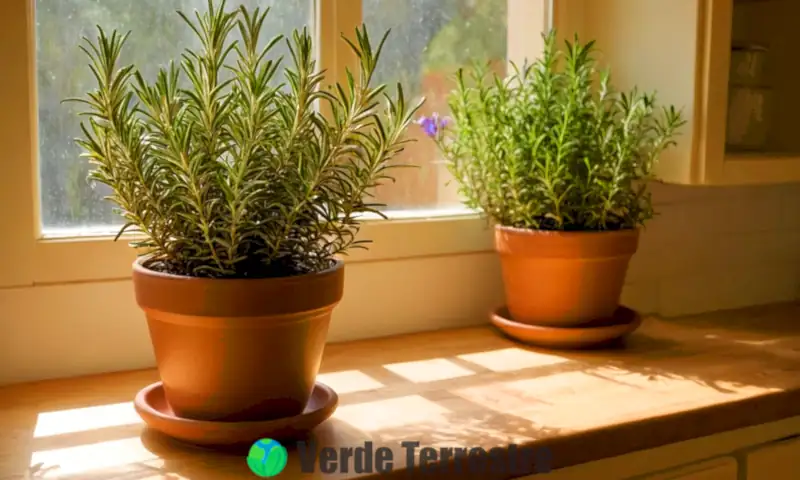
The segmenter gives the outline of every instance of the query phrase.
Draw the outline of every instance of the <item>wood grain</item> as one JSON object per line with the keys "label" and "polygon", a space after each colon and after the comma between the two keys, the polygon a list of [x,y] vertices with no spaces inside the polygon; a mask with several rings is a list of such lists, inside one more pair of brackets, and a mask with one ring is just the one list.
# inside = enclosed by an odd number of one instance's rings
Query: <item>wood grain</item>
{"label": "wood grain", "polygon": [[[525,348],[486,328],[453,330],[339,344],[328,345],[320,379],[338,391],[341,405],[332,419],[319,427],[309,439],[324,447],[356,447],[372,440],[374,447],[387,446],[394,452],[394,475],[405,478],[406,453],[400,442],[413,440],[430,447],[506,447],[511,444],[549,447],[552,454],[552,468],[564,467],[800,415],[800,306],[796,303],[668,320],[648,318],[626,345],[610,351],[558,352]],[[143,427],[129,403],[138,389],[157,379],[157,372],[149,370],[20,385],[0,389],[0,479],[57,478],[89,480],[122,479],[252,479],[241,452],[214,452],[183,446]],[[296,450],[291,448],[288,469],[278,478],[348,478],[360,476],[352,471],[330,475],[301,473]],[[452,477],[454,464],[435,478]],[[509,478],[510,473],[480,476],[480,478]]]}

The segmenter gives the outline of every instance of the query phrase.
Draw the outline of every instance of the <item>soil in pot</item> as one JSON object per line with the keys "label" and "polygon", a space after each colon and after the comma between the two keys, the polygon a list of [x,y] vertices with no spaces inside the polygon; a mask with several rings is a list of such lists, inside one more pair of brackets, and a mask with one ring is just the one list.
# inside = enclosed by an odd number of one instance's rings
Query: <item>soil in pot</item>
{"label": "soil in pot", "polygon": [[189,419],[213,421],[258,421],[296,416],[304,410],[313,390],[325,345],[331,312],[343,295],[344,267],[341,260],[324,272],[277,278],[239,279],[215,279],[180,276],[157,272],[146,268],[141,260],[134,263],[133,277],[137,303],[145,311],[159,373],[164,386],[165,397],[176,416]]}
{"label": "soil in pot", "polygon": [[495,245],[500,256],[508,311],[514,321],[527,324],[562,327],[585,326],[603,322],[612,317],[618,306],[629,263],[638,246],[639,231],[634,229],[602,232],[570,232],[534,230],[495,226]]}

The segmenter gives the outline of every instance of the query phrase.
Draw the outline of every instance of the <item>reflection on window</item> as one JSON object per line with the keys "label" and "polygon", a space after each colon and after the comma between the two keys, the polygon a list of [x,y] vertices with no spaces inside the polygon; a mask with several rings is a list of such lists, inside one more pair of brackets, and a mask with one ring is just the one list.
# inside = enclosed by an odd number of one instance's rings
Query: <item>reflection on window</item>
{"label": "reflection on window", "polygon": [[[137,65],[147,79],[152,79],[159,68],[171,60],[178,60],[185,47],[198,47],[192,32],[174,12],[179,9],[189,14],[195,10],[205,11],[208,0],[36,0],[36,30],[37,52],[39,159],[41,203],[41,216],[45,234],[53,234],[62,229],[97,230],[97,227],[119,225],[122,221],[103,198],[108,193],[104,185],[91,185],[86,177],[90,167],[80,155],[82,151],[72,140],[80,134],[78,113],[83,106],[61,101],[69,97],[83,97],[95,84],[85,56],[78,48],[82,36],[93,38],[96,34],[95,24],[107,30],[117,29],[123,32],[131,31],[123,63]],[[272,8],[264,27],[265,40],[277,34],[289,34],[293,29],[311,25],[313,0],[228,0],[228,8],[243,4],[249,7]],[[276,55],[287,54],[286,49],[281,46],[272,51]]]}
{"label": "reflection on window", "polygon": [[[446,95],[453,86],[452,75],[458,67],[470,67],[472,61],[490,62],[493,70],[501,75],[505,71],[507,0],[362,0],[364,21],[370,30],[376,34],[392,29],[378,67],[377,81],[391,85],[399,81],[412,91],[408,95],[425,96],[427,100],[420,114],[428,115],[433,112],[447,113]],[[376,193],[378,202],[388,204],[388,210],[449,209],[460,206],[457,189],[441,160],[434,144],[412,125],[409,135],[419,140],[407,147],[397,163],[418,165],[416,168],[397,168],[392,172],[398,181],[380,187]]]}

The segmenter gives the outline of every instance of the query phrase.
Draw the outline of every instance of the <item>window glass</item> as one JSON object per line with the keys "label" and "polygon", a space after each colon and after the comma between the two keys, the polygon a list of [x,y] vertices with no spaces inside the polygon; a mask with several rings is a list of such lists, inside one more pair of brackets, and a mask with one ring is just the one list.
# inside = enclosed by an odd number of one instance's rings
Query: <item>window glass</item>
{"label": "window glass", "polygon": [[[363,14],[366,25],[376,36],[391,28],[391,33],[378,67],[377,81],[391,85],[399,81],[416,97],[425,96],[426,102],[420,114],[427,115],[437,111],[440,115],[447,115],[447,94],[453,87],[452,75],[460,67],[469,67],[473,61],[489,62],[493,70],[502,75],[506,68],[506,38],[507,0],[363,0]],[[419,128],[412,127],[409,135],[418,140],[410,144],[396,162],[403,164],[412,164],[418,167],[394,169],[395,183],[381,186],[376,193],[378,201],[388,205],[388,210],[457,209],[460,203],[456,188],[432,141],[424,136]]]}
{"label": "window glass", "polygon": [[[61,102],[68,97],[82,97],[95,85],[85,54],[78,49],[82,37],[96,38],[96,25],[100,25],[107,31],[117,29],[123,32],[131,31],[122,60],[126,64],[134,63],[148,80],[153,79],[158,69],[172,60],[178,60],[184,48],[199,46],[193,33],[175,12],[180,10],[192,16],[194,10],[206,11],[208,0],[36,0],[39,167],[41,202],[41,218],[45,235],[106,233],[114,231],[122,220],[113,212],[111,204],[103,199],[108,193],[106,186],[90,184],[86,177],[91,166],[80,156],[81,150],[72,140],[80,135],[78,112],[84,108],[78,104]],[[249,7],[271,8],[264,27],[265,41],[277,34],[288,34],[294,29],[312,25],[312,0],[229,0],[226,7],[233,8],[243,4]],[[286,54],[286,49],[282,44],[272,51],[275,56]]]}

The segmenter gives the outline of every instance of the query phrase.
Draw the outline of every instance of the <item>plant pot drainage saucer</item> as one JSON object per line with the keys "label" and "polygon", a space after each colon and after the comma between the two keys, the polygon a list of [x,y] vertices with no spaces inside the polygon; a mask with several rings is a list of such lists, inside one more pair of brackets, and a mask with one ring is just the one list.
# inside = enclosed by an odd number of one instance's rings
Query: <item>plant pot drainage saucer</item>
{"label": "plant pot drainage saucer", "polygon": [[606,346],[636,330],[642,322],[641,316],[634,310],[621,306],[616,310],[613,317],[603,324],[589,327],[555,327],[524,324],[510,319],[507,309],[504,305],[491,313],[491,321],[498,329],[511,338],[530,345],[561,349],[585,349]]}
{"label": "plant pot drainage saucer", "polygon": [[293,439],[301,437],[326,420],[334,413],[338,404],[338,396],[331,388],[317,381],[304,412],[296,416],[272,420],[237,422],[205,421],[176,417],[166,399],[162,382],[157,382],[140,390],[135,397],[134,404],[136,411],[149,427],[173,438],[191,444],[208,447],[236,446],[250,444],[262,438],[269,438],[277,440]]}

